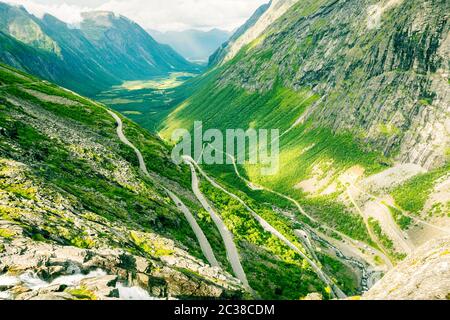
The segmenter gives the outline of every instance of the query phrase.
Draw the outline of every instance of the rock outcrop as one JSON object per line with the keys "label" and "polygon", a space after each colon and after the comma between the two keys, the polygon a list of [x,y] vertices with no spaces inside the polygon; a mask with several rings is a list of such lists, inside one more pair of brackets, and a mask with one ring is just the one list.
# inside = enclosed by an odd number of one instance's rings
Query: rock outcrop
{"label": "rock outcrop", "polygon": [[94,300],[115,299],[127,299],[131,291],[142,294],[133,298],[162,299],[185,298],[242,298],[243,288],[237,280],[225,274],[219,268],[212,268],[184,253],[182,256],[175,254],[157,259],[144,258],[119,249],[94,249],[90,250],[73,247],[66,247],[44,243],[37,243],[27,239],[16,237],[11,241],[0,240],[0,299],[33,300],[86,299]]}
{"label": "rock outcrop", "polygon": [[370,300],[446,300],[450,299],[450,238],[433,240],[421,247],[409,257],[395,268],[384,276],[372,289],[363,296],[363,299]]}
{"label": "rock outcrop", "polygon": [[143,140],[152,150],[151,177],[140,175],[135,153],[120,142],[116,130],[116,123],[105,107],[43,81],[6,67],[0,67],[0,214],[0,298],[15,299],[101,299],[135,297],[166,299],[173,298],[241,298],[246,293],[239,281],[219,267],[211,267],[205,263],[197,240],[183,216],[164,192],[162,186],[170,187],[173,192],[189,198],[189,191],[181,186],[180,182],[163,176],[162,170],[170,168],[176,172],[182,170],[169,161],[169,152],[163,143],[127,120],[123,120],[124,130],[134,135],[133,143],[140,144]]}

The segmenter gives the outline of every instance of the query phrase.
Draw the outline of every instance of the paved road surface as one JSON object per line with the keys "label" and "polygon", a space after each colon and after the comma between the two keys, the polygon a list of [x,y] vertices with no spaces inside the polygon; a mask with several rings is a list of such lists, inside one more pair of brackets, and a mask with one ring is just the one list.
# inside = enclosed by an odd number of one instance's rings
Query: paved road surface
{"label": "paved road surface", "polygon": [[[164,189],[180,210],[185,216],[192,229],[196,236],[201,248],[204,255],[210,264],[210,265],[218,268],[219,264],[213,252],[213,250],[210,244],[202,230],[196,221],[195,218],[184,203],[172,192],[164,188]],[[139,161],[140,170],[147,176],[150,177],[149,173],[146,166],[143,156],[139,149],[132,144],[126,137],[123,131],[123,123],[121,119],[118,115],[108,109],[107,111],[115,120],[117,124],[117,134],[120,140],[125,144],[134,150],[136,154]]]}
{"label": "paved road surface", "polygon": [[198,169],[201,174],[216,188],[220,190],[235,199],[245,207],[260,224],[265,231],[269,232],[275,236],[284,243],[290,248],[304,258],[308,262],[315,272],[327,285],[331,287],[336,297],[341,298],[346,298],[346,296],[331,280],[322,270],[318,265],[307,256],[295,245],[291,242],[277,230],[273,227],[246,204],[244,201],[234,194],[228,191],[221,186],[206,174],[195,162],[192,158],[185,156],[184,158],[187,163],[191,166],[191,170],[195,170],[194,166]]}
{"label": "paved road surface", "polygon": [[240,257],[236,246],[234,242],[232,233],[228,229],[225,224],[220,217],[212,208],[200,190],[198,177],[194,166],[191,162],[187,161],[185,162],[190,166],[192,175],[192,189],[195,195],[200,202],[204,208],[210,215],[213,221],[217,227],[219,231],[224,242],[227,254],[228,261],[230,262],[231,266],[236,277],[248,288],[250,288],[248,282],[247,278],[240,261]]}

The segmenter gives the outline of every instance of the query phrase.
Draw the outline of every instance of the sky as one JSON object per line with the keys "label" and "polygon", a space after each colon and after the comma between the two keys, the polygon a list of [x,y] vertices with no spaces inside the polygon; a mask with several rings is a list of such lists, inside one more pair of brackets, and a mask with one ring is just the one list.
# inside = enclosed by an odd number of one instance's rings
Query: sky
{"label": "sky", "polygon": [[259,6],[270,0],[0,0],[4,2],[23,5],[29,12],[39,17],[45,13],[49,13],[70,24],[75,24],[81,20],[81,12],[95,10],[107,10],[123,15],[136,22],[146,29],[153,29],[161,31],[179,31],[190,29],[209,30],[215,28],[231,31],[237,28],[247,20]]}

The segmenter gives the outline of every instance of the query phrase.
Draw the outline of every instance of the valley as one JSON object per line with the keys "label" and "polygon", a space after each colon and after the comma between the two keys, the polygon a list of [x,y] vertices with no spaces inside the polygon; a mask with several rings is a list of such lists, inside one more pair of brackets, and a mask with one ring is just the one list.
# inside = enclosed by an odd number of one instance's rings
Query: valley
{"label": "valley", "polygon": [[[83,12],[80,24],[75,28],[48,14],[38,18],[21,7],[0,4],[0,299],[30,299],[101,300],[140,297],[145,299],[306,300],[401,298],[449,299],[450,175],[449,3],[442,0],[379,1],[363,0],[274,0],[258,9],[210,58],[208,67],[191,63],[168,46],[160,44],[138,24],[120,15],[104,11]],[[279,171],[264,175],[262,156],[253,164],[250,152],[267,151],[264,139],[244,137],[244,147],[250,146],[243,163],[239,148],[219,150],[215,141],[201,141],[201,155],[183,154],[181,164],[174,161],[172,134],[181,129],[195,137],[194,123],[200,120],[207,131],[279,129]],[[224,160],[222,164],[203,164],[205,150]]]}
{"label": "valley", "polygon": [[178,72],[174,72],[164,76],[159,76],[146,80],[132,81],[128,81],[118,86],[113,87],[96,95],[94,99],[118,111],[139,124],[153,132],[156,132],[157,127],[167,114],[168,114],[182,101],[188,96],[188,92],[184,92],[183,88],[178,88],[187,80],[196,76],[196,73]]}

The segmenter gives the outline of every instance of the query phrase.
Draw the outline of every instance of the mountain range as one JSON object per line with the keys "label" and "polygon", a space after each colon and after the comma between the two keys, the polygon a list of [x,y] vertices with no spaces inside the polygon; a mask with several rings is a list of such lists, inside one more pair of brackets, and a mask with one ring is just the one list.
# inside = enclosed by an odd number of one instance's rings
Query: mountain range
{"label": "mountain range", "polygon": [[[87,12],[79,28],[74,28],[48,15],[39,20],[22,8],[0,5],[1,54],[0,84],[0,299],[108,299],[115,298],[174,299],[448,299],[450,270],[450,175],[449,171],[450,143],[450,62],[449,2],[444,0],[274,0],[259,8],[210,58],[208,70],[194,78],[179,80],[196,67],[167,46],[159,44],[131,20],[106,12]],[[172,132],[181,128],[193,131],[195,121],[203,122],[203,129],[278,129],[280,133],[280,165],[277,174],[263,176],[260,164],[236,163],[237,154],[222,154],[232,165],[203,165],[186,155],[180,165],[171,160]],[[83,97],[114,87],[105,93],[115,107],[141,95],[156,101],[157,108],[135,118],[138,124],[97,101]],[[113,89],[125,80],[148,80],[152,82],[132,81],[127,88]],[[116,109],[127,115],[140,112],[128,106]],[[160,112],[149,126],[145,114]],[[169,78],[164,77],[176,71],[183,75]]]}
{"label": "mountain range", "polygon": [[69,25],[48,14],[38,18],[28,13],[24,8],[0,3],[0,31],[1,43],[0,60],[15,67],[79,92],[86,95],[93,95],[128,80],[146,79],[150,77],[159,76],[175,71],[195,71],[197,67],[188,62],[167,45],[159,44],[138,25],[125,17],[116,15],[110,12],[92,12],[83,14],[83,20],[78,28]]}
{"label": "mountain range", "polygon": [[148,30],[149,34],[157,41],[169,45],[176,51],[189,61],[193,62],[206,63],[211,55],[224,43],[227,42],[231,34],[230,32],[218,29],[213,29],[208,31],[195,30],[173,31],[162,32],[155,30]]}

